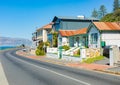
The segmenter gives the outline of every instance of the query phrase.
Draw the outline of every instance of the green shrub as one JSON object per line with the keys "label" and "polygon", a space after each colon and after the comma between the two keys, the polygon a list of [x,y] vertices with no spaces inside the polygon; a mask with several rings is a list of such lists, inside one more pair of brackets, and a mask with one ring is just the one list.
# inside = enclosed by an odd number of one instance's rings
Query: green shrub
{"label": "green shrub", "polygon": [[88,58],[82,61],[85,63],[94,63],[96,61],[103,60],[104,58],[104,56],[97,56],[99,57]]}
{"label": "green shrub", "polygon": [[66,51],[70,49],[70,47],[66,45],[62,46],[62,48]]}
{"label": "green shrub", "polygon": [[37,56],[45,55],[44,48],[43,50],[44,43],[42,42],[40,42],[38,46],[36,51],[35,52]]}
{"label": "green shrub", "polygon": [[53,47],[57,47],[58,39],[57,40],[58,36],[58,32],[54,32],[52,33],[53,35],[53,39],[52,44],[53,42]]}
{"label": "green shrub", "polygon": [[37,56],[45,55],[45,54],[44,50],[37,49],[35,53],[36,53]]}
{"label": "green shrub", "polygon": [[80,48],[77,52],[77,55],[80,55]]}
{"label": "green shrub", "polygon": [[78,49],[77,52],[77,54],[72,55],[75,57],[80,57],[80,49]]}
{"label": "green shrub", "polygon": [[42,42],[40,42],[37,48],[38,49],[43,50],[44,43]]}
{"label": "green shrub", "polygon": [[76,57],[80,57],[80,55],[76,54],[72,56]]}
{"label": "green shrub", "polygon": [[50,42],[48,41],[44,43],[46,47],[47,46],[50,46]]}

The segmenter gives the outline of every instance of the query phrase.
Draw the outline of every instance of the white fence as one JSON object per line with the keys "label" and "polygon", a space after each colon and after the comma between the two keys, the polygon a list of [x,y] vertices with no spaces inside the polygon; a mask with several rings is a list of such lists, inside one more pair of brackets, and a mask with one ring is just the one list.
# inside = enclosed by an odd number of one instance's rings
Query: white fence
{"label": "white fence", "polygon": [[58,52],[58,48],[47,48],[47,53],[57,53]]}

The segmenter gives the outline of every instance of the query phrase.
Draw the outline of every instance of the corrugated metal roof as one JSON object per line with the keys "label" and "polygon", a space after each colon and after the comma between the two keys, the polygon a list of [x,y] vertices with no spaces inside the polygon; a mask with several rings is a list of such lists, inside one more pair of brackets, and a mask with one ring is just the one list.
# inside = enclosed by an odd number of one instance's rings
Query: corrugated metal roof
{"label": "corrugated metal roof", "polygon": [[110,31],[115,30],[120,30],[120,26],[119,23],[115,22],[93,22],[94,25],[100,30],[106,31],[104,30],[108,31],[107,30],[109,31],[112,30]]}
{"label": "corrugated metal roof", "polygon": [[87,30],[87,28],[81,28],[83,29],[73,30],[59,30],[60,35],[63,36],[70,36],[82,34],[86,34]]}
{"label": "corrugated metal roof", "polygon": [[60,35],[63,36],[70,36],[74,35],[75,31],[76,30],[59,30]]}
{"label": "corrugated metal roof", "polygon": [[82,34],[86,34],[87,32],[87,28],[81,28],[83,29],[76,30],[75,35]]}
{"label": "corrugated metal roof", "polygon": [[88,18],[84,17],[86,18],[81,18],[78,16],[79,17],[75,16],[55,16],[52,21],[53,22],[54,22],[58,19],[65,20],[80,20],[83,21],[81,20],[86,21],[88,20],[89,21],[99,21],[99,19],[95,18]]}
{"label": "corrugated metal roof", "polygon": [[87,17],[81,18],[78,16],[74,17],[76,16],[56,16],[57,18],[62,19],[70,19],[83,20],[100,20],[96,18],[85,18]]}

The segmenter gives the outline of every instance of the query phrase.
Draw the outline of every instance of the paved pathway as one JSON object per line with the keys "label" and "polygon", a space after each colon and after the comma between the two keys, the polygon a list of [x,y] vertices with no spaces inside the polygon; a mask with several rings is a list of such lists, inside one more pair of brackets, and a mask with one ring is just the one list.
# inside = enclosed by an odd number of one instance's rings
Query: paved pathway
{"label": "paved pathway", "polygon": [[109,65],[109,59],[105,57],[103,60],[97,61],[96,60],[95,64],[108,65]]}

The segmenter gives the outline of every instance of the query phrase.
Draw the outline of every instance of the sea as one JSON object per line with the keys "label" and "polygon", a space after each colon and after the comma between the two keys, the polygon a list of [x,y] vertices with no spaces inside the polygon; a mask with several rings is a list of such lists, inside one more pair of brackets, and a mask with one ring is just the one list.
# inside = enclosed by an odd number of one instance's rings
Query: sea
{"label": "sea", "polygon": [[0,50],[4,50],[8,49],[15,48],[15,46],[0,46]]}

